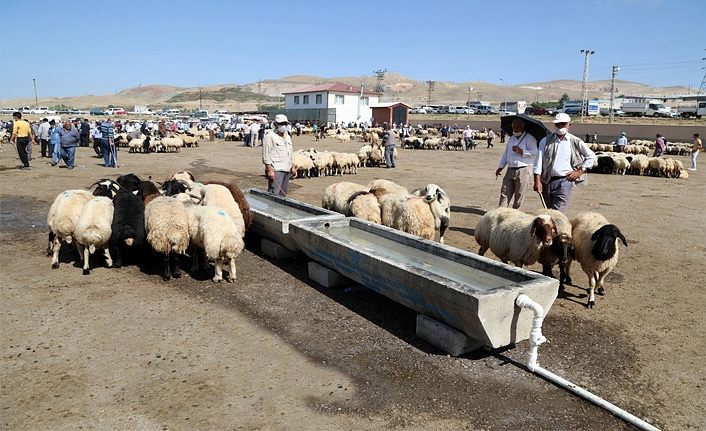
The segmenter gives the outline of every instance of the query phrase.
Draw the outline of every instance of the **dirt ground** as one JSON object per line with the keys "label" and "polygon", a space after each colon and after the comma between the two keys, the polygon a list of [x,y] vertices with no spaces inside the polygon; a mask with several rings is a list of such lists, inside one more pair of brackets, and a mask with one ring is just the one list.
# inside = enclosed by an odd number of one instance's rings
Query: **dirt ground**
{"label": "dirt ground", "polygon": [[[50,166],[45,159],[34,158],[31,171],[18,171],[16,151],[8,144],[0,145],[0,257],[0,429],[283,429],[556,430],[632,429],[625,422],[523,370],[528,342],[500,350],[451,358],[415,337],[415,313],[366,289],[328,290],[307,279],[306,260],[274,261],[262,256],[257,238],[248,238],[248,247],[238,259],[238,282],[214,284],[204,276],[162,281],[152,266],[108,269],[97,256],[91,276],[82,276],[74,254],[65,246],[60,269],[52,270],[46,255],[46,213],[55,195],[66,189],[86,187],[97,179],[131,172],[161,180],[174,170],[189,169],[202,179],[234,179],[243,187],[264,187],[260,151],[217,140],[176,154],[119,154],[119,169],[104,169],[88,147],[79,149],[74,171]],[[666,430],[702,429],[706,427],[704,290],[706,249],[703,209],[706,202],[705,174],[700,170],[686,179],[590,175],[589,184],[574,190],[568,215],[597,210],[621,228],[629,242],[607,284],[607,293],[592,311],[585,307],[587,278],[577,267],[573,271],[574,286],[554,303],[543,326],[549,342],[540,348],[540,364]],[[361,168],[356,176],[293,180],[289,196],[318,205],[325,186],[343,180],[364,183],[383,176],[410,188],[433,182],[445,188],[452,198],[452,218],[446,244],[475,252],[477,248],[472,235],[480,209],[497,206],[500,182],[493,176],[503,145],[466,152],[400,150],[397,169]],[[313,142],[310,137],[294,137],[295,147],[357,152],[362,143]],[[531,194],[523,209],[539,209],[539,200]]]}

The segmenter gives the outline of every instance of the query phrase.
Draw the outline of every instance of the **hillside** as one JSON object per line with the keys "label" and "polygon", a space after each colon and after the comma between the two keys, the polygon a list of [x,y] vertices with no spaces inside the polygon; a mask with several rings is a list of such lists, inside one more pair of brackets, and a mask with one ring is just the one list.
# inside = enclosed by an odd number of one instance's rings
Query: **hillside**
{"label": "hillside", "polygon": [[[254,110],[259,105],[276,103],[282,100],[282,94],[300,87],[330,82],[341,82],[355,86],[360,85],[362,79],[366,88],[374,89],[378,81],[373,77],[347,77],[325,78],[317,76],[296,75],[275,79],[264,79],[258,82],[243,84],[216,84],[201,87],[201,104],[205,109]],[[437,81],[432,92],[432,104],[462,104],[467,100],[481,100],[497,103],[505,100],[556,101],[566,92],[572,99],[581,97],[581,80],[558,80],[505,86],[485,82],[459,82]],[[146,105],[156,108],[194,108],[199,106],[199,87],[181,87],[155,84],[124,89],[115,94],[39,99],[39,105],[55,106],[61,104],[77,108],[104,107],[109,105],[120,106],[130,109],[135,105]],[[387,73],[384,82],[386,89],[382,101],[400,100],[414,106],[428,103],[428,84],[394,73]],[[640,83],[625,81],[616,81],[616,94],[641,95],[667,95],[685,93],[689,90],[685,87],[651,87]],[[610,80],[597,80],[588,82],[588,97],[609,97]],[[34,104],[34,99],[16,99],[12,100],[0,100],[0,105],[15,107]]]}

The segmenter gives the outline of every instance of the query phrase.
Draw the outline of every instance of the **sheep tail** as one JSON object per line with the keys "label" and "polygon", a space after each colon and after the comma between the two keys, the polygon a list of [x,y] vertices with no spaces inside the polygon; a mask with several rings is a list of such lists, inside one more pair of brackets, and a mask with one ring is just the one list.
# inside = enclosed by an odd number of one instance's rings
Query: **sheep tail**
{"label": "sheep tail", "polygon": [[96,246],[92,244],[90,245],[89,245],[88,249],[90,254],[94,254],[96,249]]}
{"label": "sheep tail", "polygon": [[64,238],[64,239],[67,244],[71,244],[73,240],[72,236],[70,235]]}
{"label": "sheep tail", "polygon": [[223,255],[228,258],[233,259],[237,257],[243,249],[244,245],[243,240],[235,235],[228,235],[222,238],[221,245],[221,250]]}

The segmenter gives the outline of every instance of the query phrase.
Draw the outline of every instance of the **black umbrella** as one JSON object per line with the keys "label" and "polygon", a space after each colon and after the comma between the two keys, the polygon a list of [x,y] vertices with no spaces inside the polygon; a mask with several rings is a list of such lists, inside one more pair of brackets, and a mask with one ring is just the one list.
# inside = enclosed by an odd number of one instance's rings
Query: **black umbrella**
{"label": "black umbrella", "polygon": [[525,131],[533,136],[538,142],[549,134],[548,131],[542,122],[534,118],[524,114],[520,114],[501,117],[501,129],[509,135],[513,134],[512,123],[516,118],[522,120],[525,124]]}

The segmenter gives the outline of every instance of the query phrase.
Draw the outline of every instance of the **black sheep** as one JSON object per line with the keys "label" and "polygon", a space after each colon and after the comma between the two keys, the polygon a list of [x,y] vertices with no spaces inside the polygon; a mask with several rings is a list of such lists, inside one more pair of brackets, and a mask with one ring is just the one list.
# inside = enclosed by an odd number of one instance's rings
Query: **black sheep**
{"label": "black sheep", "polygon": [[145,211],[144,204],[137,190],[130,192],[122,188],[113,199],[114,208],[113,219],[111,227],[112,231],[109,243],[109,251],[114,260],[114,267],[121,267],[123,254],[136,254],[142,251],[142,247],[145,240],[145,222],[144,224]]}
{"label": "black sheep", "polygon": [[130,173],[131,174],[126,174],[118,177],[116,181],[123,188],[130,192],[138,190],[141,180],[137,175]]}
{"label": "black sheep", "polygon": [[612,174],[614,170],[615,166],[615,162],[611,156],[600,156],[597,160],[597,167],[595,171],[604,174]]}

